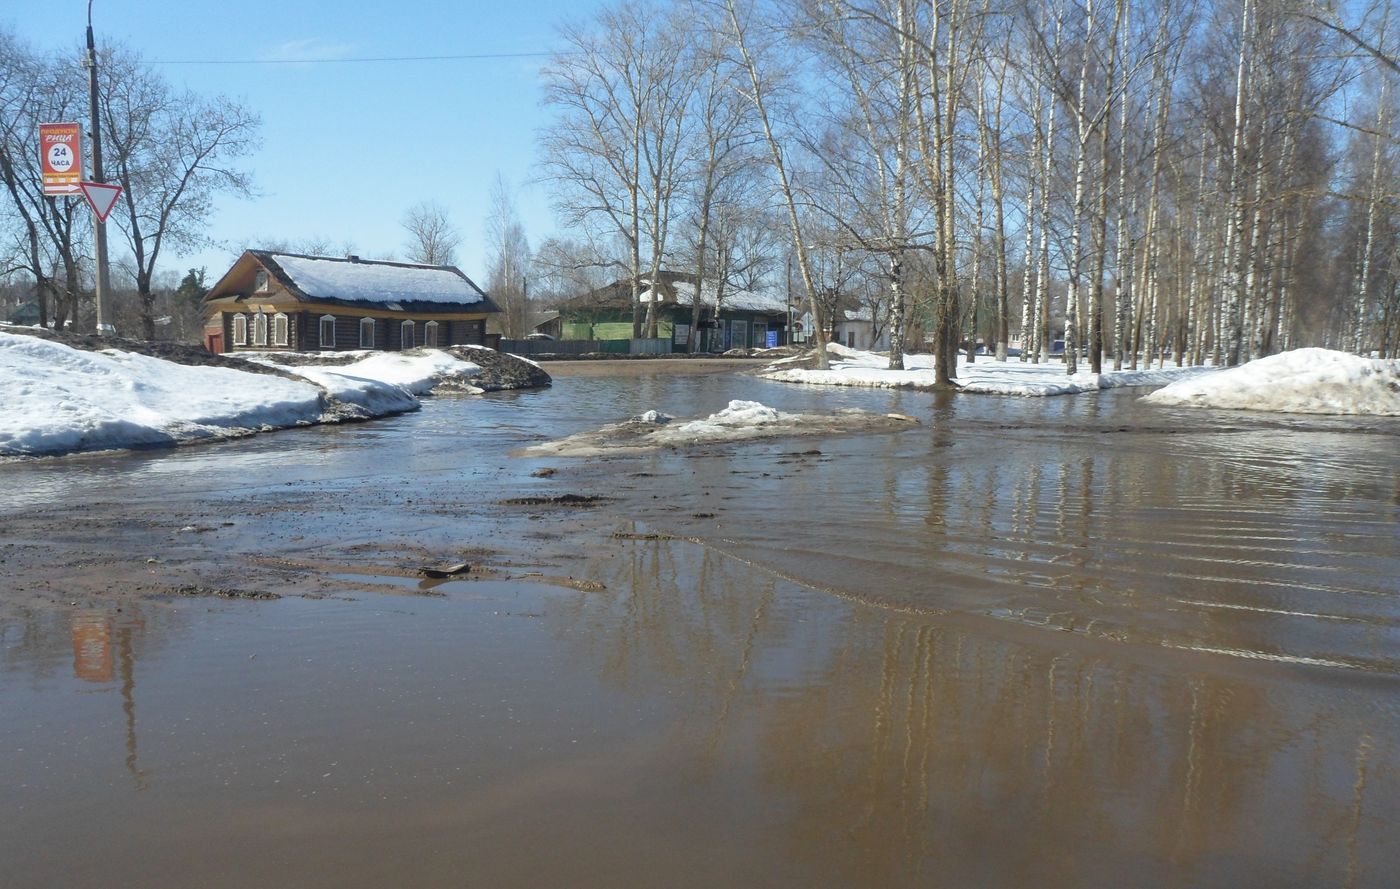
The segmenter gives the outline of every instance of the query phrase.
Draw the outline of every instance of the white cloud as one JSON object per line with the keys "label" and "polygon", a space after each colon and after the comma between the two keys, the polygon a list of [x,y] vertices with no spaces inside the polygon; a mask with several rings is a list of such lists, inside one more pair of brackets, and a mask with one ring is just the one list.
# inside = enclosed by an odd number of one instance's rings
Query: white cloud
{"label": "white cloud", "polygon": [[265,50],[259,57],[264,61],[294,62],[321,61],[345,58],[355,49],[354,44],[332,42],[316,38],[306,38],[286,41]]}

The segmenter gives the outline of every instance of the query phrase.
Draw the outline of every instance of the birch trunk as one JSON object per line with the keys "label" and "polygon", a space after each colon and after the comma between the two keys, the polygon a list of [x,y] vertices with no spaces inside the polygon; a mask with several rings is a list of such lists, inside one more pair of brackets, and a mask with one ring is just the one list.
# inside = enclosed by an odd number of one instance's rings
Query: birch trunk
{"label": "birch trunk", "polygon": [[1363,354],[1367,319],[1369,312],[1369,288],[1374,247],[1377,210],[1381,197],[1381,183],[1382,133],[1386,132],[1386,104],[1389,79],[1385,78],[1381,81],[1376,118],[1371,170],[1371,179],[1368,197],[1366,231],[1357,275],[1354,311],[1355,324],[1351,346],[1354,353]]}

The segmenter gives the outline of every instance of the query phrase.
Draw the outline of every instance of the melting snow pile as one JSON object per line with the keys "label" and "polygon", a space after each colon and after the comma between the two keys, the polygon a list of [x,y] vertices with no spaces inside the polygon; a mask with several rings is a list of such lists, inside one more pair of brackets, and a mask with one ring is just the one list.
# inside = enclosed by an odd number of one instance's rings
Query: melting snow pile
{"label": "melting snow pile", "polygon": [[1400,362],[1364,358],[1323,348],[1305,348],[1267,357],[1199,379],[1183,380],[1144,397],[1152,404],[1301,413],[1400,416]]}
{"label": "melting snow pile", "polygon": [[735,400],[722,410],[704,418],[682,421],[654,410],[621,423],[605,425],[600,429],[529,447],[517,452],[518,456],[569,456],[580,457],[622,453],[640,453],[666,447],[678,447],[821,434],[839,434],[861,432],[890,432],[914,427],[918,421],[899,414],[879,414],[850,409],[827,413],[786,413],[756,402]]}
{"label": "melting snow pile", "polygon": [[[1082,372],[1070,377],[1065,374],[1065,366],[1058,359],[1042,364],[1023,363],[1017,359],[999,363],[988,355],[973,363],[967,363],[964,355],[959,354],[956,380],[963,392],[1027,396],[1043,396],[1073,394],[1117,387],[1162,385],[1209,371],[1199,367],[1097,373]],[[889,370],[887,356],[828,343],[829,370],[784,367],[801,358],[778,361],[764,370],[761,376],[774,381],[809,384],[885,388],[931,388],[935,385],[934,355],[912,354],[904,357],[905,370]]]}
{"label": "melting snow pile", "polygon": [[[329,406],[324,391],[315,385],[268,374],[207,366],[190,366],[114,349],[92,352],[29,336],[0,333],[0,389],[6,401],[0,415],[0,456],[37,455],[170,444],[236,436],[267,429],[315,423],[324,420]],[[405,393],[388,412],[412,409],[417,403]]]}
{"label": "melting snow pile", "polygon": [[297,364],[289,365],[278,363],[278,353],[259,353],[240,357],[306,377],[325,387],[336,397],[362,404],[361,398],[379,399],[385,394],[376,390],[386,386],[400,388],[414,395],[424,395],[441,388],[480,394],[482,390],[466,382],[481,372],[480,365],[458,359],[443,351],[425,349],[407,353],[366,351],[352,354],[365,356],[348,364],[338,365]]}

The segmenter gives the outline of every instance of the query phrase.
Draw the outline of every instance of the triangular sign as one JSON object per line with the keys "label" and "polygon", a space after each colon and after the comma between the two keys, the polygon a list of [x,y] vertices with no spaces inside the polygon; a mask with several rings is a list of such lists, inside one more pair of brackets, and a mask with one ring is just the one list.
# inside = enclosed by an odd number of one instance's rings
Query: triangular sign
{"label": "triangular sign", "polygon": [[82,182],[78,185],[99,220],[104,224],[122,191],[122,187],[118,185],[92,182]]}

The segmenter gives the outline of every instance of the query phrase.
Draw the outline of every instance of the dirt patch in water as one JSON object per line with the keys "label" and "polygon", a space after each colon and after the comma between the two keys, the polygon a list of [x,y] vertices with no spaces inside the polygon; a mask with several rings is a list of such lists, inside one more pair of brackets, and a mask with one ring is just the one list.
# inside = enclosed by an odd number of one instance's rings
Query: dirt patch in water
{"label": "dirt patch in water", "polygon": [[568,493],[559,495],[518,497],[499,501],[500,505],[520,507],[554,507],[577,508],[592,508],[606,501],[610,498],[594,495],[583,495]]}

